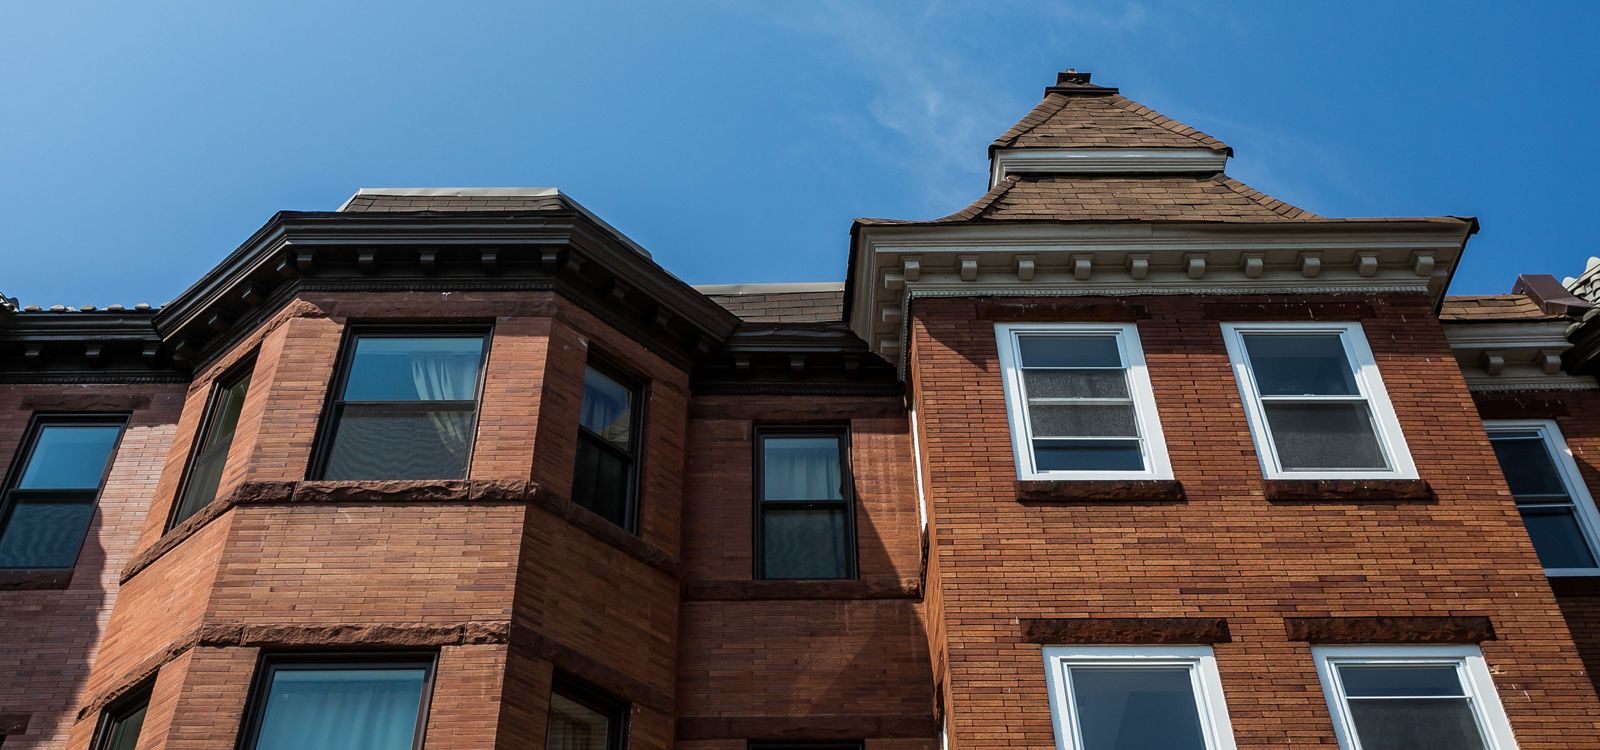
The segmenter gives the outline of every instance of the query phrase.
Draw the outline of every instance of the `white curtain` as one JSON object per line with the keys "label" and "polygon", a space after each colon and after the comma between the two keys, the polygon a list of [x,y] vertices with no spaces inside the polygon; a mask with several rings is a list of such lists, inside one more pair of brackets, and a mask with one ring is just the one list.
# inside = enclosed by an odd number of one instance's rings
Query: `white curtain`
{"label": "white curtain", "polygon": [[838,439],[833,437],[811,438],[767,438],[764,443],[764,500],[841,500],[840,452]]}
{"label": "white curtain", "polygon": [[[472,400],[476,382],[476,361],[460,354],[419,352],[409,354],[411,375],[421,401],[457,401]],[[430,419],[445,447],[455,456],[464,457],[469,437],[470,415],[453,412],[429,412]]]}
{"label": "white curtain", "polygon": [[388,670],[285,670],[276,672],[255,750],[411,750],[425,673],[422,669]]}

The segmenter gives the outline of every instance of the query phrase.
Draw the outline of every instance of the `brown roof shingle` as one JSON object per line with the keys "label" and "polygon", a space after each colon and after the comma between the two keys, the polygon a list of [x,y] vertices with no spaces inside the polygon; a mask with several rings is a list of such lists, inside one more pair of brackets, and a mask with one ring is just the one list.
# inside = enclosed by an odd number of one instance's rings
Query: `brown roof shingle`
{"label": "brown roof shingle", "polygon": [[863,219],[863,224],[948,223],[992,220],[1119,221],[1156,220],[1183,221],[1316,221],[1324,218],[1261,193],[1220,174],[1205,176],[1173,175],[1079,175],[1052,177],[1008,176],[975,203],[952,215],[927,222]]}
{"label": "brown roof shingle", "polygon": [[1532,298],[1523,294],[1504,294],[1500,295],[1478,295],[1448,296],[1443,299],[1439,315],[1442,322],[1477,322],[1554,320],[1560,317],[1547,315]]}
{"label": "brown roof shingle", "polygon": [[991,145],[990,152],[1002,148],[1202,148],[1231,152],[1228,146],[1208,135],[1153,111],[1118,94],[1108,94],[1101,90],[1079,94],[1050,92],[1038,106]]}
{"label": "brown roof shingle", "polygon": [[837,322],[843,319],[844,292],[832,291],[739,294],[707,294],[708,297],[745,321],[773,323],[818,322]]}
{"label": "brown roof shingle", "polygon": [[345,212],[404,212],[427,211],[510,211],[559,209],[566,208],[560,195],[538,196],[429,196],[406,195],[357,194],[341,210]]}

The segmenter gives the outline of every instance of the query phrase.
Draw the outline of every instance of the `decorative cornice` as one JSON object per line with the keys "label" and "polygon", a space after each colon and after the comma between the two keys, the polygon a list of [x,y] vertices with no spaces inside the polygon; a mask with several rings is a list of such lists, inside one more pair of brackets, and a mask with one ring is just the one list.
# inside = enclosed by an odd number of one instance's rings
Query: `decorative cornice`
{"label": "decorative cornice", "polygon": [[970,223],[857,226],[846,298],[846,317],[852,330],[904,375],[905,325],[911,299],[922,297],[1022,297],[1287,294],[1423,294],[1440,299],[1473,226],[1470,222],[1377,219],[1263,224],[1171,222],[1064,223],[1060,222]]}
{"label": "decorative cornice", "polygon": [[1524,321],[1486,322],[1444,322],[1443,327],[1450,347],[1470,391],[1477,392],[1556,390],[1585,390],[1600,387],[1593,376],[1569,374],[1563,367],[1563,355],[1573,346],[1566,334],[1570,321],[1533,319]]}
{"label": "decorative cornice", "polygon": [[1201,148],[1192,149],[1170,148],[1165,149],[1089,148],[1008,148],[995,150],[991,158],[991,187],[1013,174],[1200,173],[1217,173],[1223,171],[1228,157],[1228,152]]}
{"label": "decorative cornice", "polygon": [[723,345],[702,358],[693,374],[693,390],[696,395],[752,396],[757,395],[851,397],[899,396],[903,391],[890,364],[874,353],[844,323],[746,323],[729,336]]}

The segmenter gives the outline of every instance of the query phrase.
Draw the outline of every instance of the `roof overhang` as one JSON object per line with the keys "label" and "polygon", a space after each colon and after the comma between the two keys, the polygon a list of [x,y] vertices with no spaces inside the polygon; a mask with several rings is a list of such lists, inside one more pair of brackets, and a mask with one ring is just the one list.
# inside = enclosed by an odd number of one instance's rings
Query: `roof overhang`
{"label": "roof overhang", "polygon": [[1562,357],[1572,346],[1566,335],[1571,320],[1528,320],[1524,321],[1468,322],[1444,322],[1443,327],[1455,358],[1471,391],[1480,392],[1507,391],[1578,390],[1600,387],[1593,376],[1568,374],[1563,368]]}
{"label": "roof overhang", "polygon": [[994,149],[991,156],[991,187],[1013,174],[1215,173],[1224,171],[1228,155],[1226,151],[1208,149],[1048,148]]}
{"label": "roof overhang", "polygon": [[1468,219],[1416,220],[1347,220],[1262,224],[1167,222],[1043,222],[855,225],[846,295],[846,319],[854,332],[904,375],[905,323],[912,300],[920,297],[1210,295],[1271,294],[1421,294],[1439,302],[1476,222]]}

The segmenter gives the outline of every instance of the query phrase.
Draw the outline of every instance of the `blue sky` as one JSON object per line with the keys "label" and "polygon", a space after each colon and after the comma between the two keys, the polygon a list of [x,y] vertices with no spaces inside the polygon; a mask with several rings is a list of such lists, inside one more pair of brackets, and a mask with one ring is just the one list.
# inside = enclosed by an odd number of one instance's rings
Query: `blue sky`
{"label": "blue sky", "polygon": [[953,213],[984,192],[986,145],[1036,104],[1057,70],[1074,66],[1146,105],[1219,138],[1236,149],[1229,174],[1273,196],[1327,216],[1476,215],[1483,223],[1451,290],[1456,294],[1508,292],[1517,272],[1575,275],[1599,248],[1588,225],[1597,193],[1598,3],[1482,3],[944,2],[486,2],[151,2],[9,3],[0,14],[0,292],[45,306],[169,301],[280,210],[332,210],[361,186],[557,186],[648,248],[665,267],[692,284],[842,280],[850,220],[861,216],[924,219]]}

